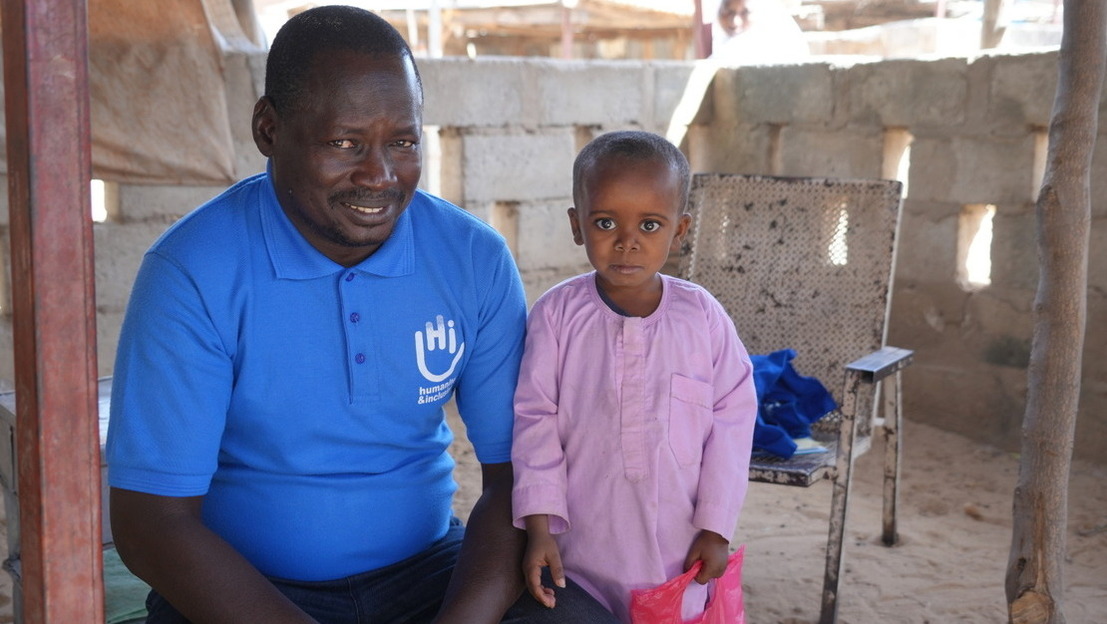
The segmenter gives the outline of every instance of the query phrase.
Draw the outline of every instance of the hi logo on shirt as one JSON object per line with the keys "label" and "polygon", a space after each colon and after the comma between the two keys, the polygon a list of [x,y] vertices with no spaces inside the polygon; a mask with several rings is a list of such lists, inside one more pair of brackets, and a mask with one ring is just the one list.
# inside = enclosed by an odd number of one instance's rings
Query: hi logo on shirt
{"label": "hi logo on shirt", "polygon": [[[437,315],[435,321],[425,323],[425,331],[414,331],[416,361],[420,372],[429,382],[440,385],[420,389],[419,403],[433,402],[448,396],[453,385],[453,378],[445,383],[439,383],[452,377],[465,349],[464,342],[458,343],[454,320],[446,321],[442,315]],[[436,352],[445,352],[438,357],[432,357]],[[448,361],[448,367],[441,369]],[[434,364],[428,366],[428,360]]]}
{"label": "hi logo on shirt", "polygon": [[[445,321],[443,315],[436,315],[436,325],[428,321],[425,325],[425,331],[416,331],[414,335],[417,364],[421,373],[428,381],[439,382],[451,376],[464,353],[465,346],[464,342],[458,344],[456,338],[455,324],[454,320]],[[430,370],[427,365],[427,354],[436,351],[446,351],[453,356],[447,369],[441,372],[435,372]]]}

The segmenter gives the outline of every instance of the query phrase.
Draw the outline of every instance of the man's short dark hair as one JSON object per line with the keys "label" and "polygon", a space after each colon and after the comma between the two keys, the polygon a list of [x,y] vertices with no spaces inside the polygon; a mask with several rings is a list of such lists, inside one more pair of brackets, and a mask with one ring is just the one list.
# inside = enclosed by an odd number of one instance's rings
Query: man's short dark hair
{"label": "man's short dark hair", "polygon": [[412,52],[406,41],[394,27],[381,17],[369,11],[351,6],[332,5],[313,8],[295,15],[283,25],[274,38],[267,57],[265,85],[265,94],[279,113],[294,110],[303,102],[312,65],[319,54],[338,51],[350,51],[376,57],[400,57],[410,59],[421,92],[422,85]]}
{"label": "man's short dark hair", "polygon": [[687,207],[691,178],[690,165],[684,154],[672,143],[660,135],[644,131],[616,131],[600,135],[587,144],[576,157],[573,168],[573,200],[576,205],[582,205],[584,199],[585,183],[600,163],[617,158],[638,162],[658,161],[666,163],[678,173],[679,178],[681,203],[680,212],[684,212]]}

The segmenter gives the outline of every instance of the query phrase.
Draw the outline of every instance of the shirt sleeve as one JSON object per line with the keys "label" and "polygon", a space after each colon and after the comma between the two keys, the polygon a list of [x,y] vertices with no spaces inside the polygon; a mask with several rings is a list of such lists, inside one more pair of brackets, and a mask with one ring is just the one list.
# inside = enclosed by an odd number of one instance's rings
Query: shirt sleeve
{"label": "shirt sleeve", "polygon": [[481,295],[476,343],[458,385],[457,396],[458,410],[466,426],[466,434],[479,461],[485,464],[510,462],[511,456],[513,410],[512,403],[523,346],[526,318],[526,302],[522,284],[515,263],[502,240],[497,238],[496,254],[479,254],[494,259],[487,271],[478,271],[476,290]]}
{"label": "shirt sleeve", "polygon": [[110,486],[165,496],[193,496],[205,494],[216,468],[232,385],[232,362],[193,282],[178,265],[152,251],[145,256],[134,285],[119,340],[113,380],[106,451]]}
{"label": "shirt sleeve", "polygon": [[735,530],[747,490],[753,431],[757,414],[757,399],[749,356],[738,336],[732,321],[717,302],[711,318],[712,344],[716,346],[713,355],[713,377],[715,390],[712,428],[704,446],[696,509],[692,523],[698,528],[710,530],[724,536],[730,536]]}
{"label": "shirt sleeve", "polygon": [[515,418],[512,457],[515,480],[513,491],[513,522],[517,528],[524,528],[523,518],[529,515],[548,514],[551,533],[562,533],[570,529],[566,493],[567,483],[566,460],[558,429],[559,367],[558,337],[555,325],[541,299],[533,309],[527,323],[526,342],[515,399]]}

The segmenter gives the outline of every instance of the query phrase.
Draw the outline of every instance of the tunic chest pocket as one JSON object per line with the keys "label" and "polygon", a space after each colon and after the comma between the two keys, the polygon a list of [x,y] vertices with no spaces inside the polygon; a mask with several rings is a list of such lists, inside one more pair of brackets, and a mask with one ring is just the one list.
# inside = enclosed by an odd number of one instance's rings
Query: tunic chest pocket
{"label": "tunic chest pocket", "polygon": [[671,449],[679,465],[683,467],[700,463],[704,443],[710,431],[713,413],[713,388],[711,384],[677,374],[672,374],[669,407],[668,437]]}

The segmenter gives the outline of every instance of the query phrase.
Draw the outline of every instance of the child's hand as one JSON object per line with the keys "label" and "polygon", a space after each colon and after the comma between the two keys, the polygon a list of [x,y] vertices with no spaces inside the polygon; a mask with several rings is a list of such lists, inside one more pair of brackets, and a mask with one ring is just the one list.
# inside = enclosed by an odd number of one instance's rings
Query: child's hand
{"label": "child's hand", "polygon": [[729,541],[720,535],[711,531],[701,530],[694,540],[684,563],[684,571],[689,570],[697,560],[703,560],[703,566],[695,578],[698,583],[705,584],[711,579],[720,577],[724,573],[729,555]]}
{"label": "child's hand", "polygon": [[566,586],[559,548],[548,530],[547,516],[528,516],[525,520],[527,528],[528,540],[522,563],[524,579],[529,592],[539,602],[549,608],[554,608],[556,601],[554,589],[542,586],[541,576],[543,567],[548,567],[554,584],[561,589]]}

